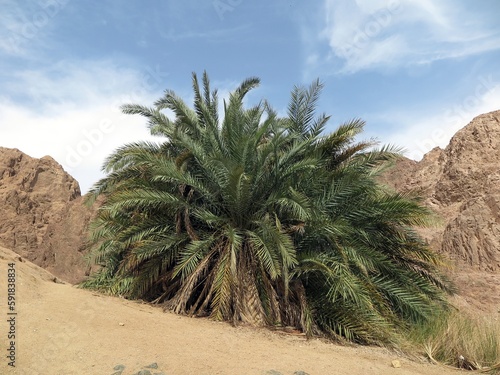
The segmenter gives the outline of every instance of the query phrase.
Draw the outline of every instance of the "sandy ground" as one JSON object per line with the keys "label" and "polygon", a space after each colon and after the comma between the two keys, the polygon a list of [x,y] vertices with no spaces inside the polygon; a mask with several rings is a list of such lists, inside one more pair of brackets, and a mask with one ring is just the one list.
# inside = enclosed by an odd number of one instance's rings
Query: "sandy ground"
{"label": "sandy ground", "polygon": [[[290,375],[299,370],[311,375],[341,374],[426,374],[431,375],[456,374],[460,372],[429,364],[416,362],[379,348],[343,347],[315,339],[307,340],[300,336],[244,327],[233,327],[224,323],[178,316],[147,305],[101,295],[56,282],[51,274],[26,261],[20,261],[18,255],[0,247],[0,335],[1,339],[0,374],[53,375],[92,374],[101,375],[127,375],[136,374],[152,363],[157,363],[157,369],[148,368],[151,374],[176,375],[190,374],[205,375],[268,375]],[[15,262],[16,276],[16,308],[15,369],[7,365],[9,327],[6,302],[7,296],[7,269],[10,262]],[[391,360],[400,360],[401,368],[392,368]]]}

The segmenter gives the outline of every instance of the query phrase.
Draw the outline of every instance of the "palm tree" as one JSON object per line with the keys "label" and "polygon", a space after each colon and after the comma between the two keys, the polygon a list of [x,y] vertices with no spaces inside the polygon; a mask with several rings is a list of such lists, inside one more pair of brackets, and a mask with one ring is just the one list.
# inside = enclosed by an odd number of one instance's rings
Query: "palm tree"
{"label": "palm tree", "polygon": [[[130,298],[140,298],[162,304],[177,313],[250,324],[294,326],[310,335],[319,333],[361,342],[391,341],[395,336],[395,330],[431,318],[432,312],[446,307],[442,291],[450,289],[437,270],[438,258],[424,244],[412,227],[429,224],[429,213],[414,197],[386,191],[375,180],[388,161],[398,157],[400,151],[392,147],[373,149],[374,142],[354,142],[365,124],[360,120],[349,121],[330,134],[323,134],[329,116],[314,114],[322,86],[317,80],[309,88],[295,87],[292,93],[287,116],[281,119],[266,101],[245,109],[244,97],[260,83],[257,78],[246,79],[224,102],[224,117],[220,119],[217,90],[211,91],[208,75],[204,73],[201,86],[193,73],[194,107],[190,107],[171,90],[150,107],[126,104],[122,109],[126,114],[139,114],[146,117],[151,133],[162,137],[159,143],[138,142],[121,147],[108,157],[103,168],[108,175],[96,183],[91,191],[89,203],[101,196],[103,202],[91,231],[92,259],[103,268],[82,285]],[[164,110],[171,110],[176,117],[169,119]]]}

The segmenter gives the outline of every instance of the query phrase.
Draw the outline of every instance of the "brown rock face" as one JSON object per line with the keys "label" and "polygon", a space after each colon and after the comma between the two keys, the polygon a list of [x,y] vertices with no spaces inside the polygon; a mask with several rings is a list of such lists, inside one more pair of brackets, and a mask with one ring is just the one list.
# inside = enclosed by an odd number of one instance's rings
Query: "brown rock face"
{"label": "brown rock face", "polygon": [[444,231],[442,242],[442,251],[450,255],[450,257],[461,260],[470,265],[478,267],[481,269],[500,272],[500,215],[499,211],[500,203],[500,194],[496,194],[476,198],[472,198],[466,201],[461,205],[459,213],[449,222]]}
{"label": "brown rock face", "polygon": [[83,259],[84,242],[85,238],[84,232],[91,215],[91,210],[83,206],[79,185],[55,160],[48,156],[38,159],[30,157],[16,149],[0,148],[0,201],[1,206],[0,229],[0,245],[9,248],[38,265],[48,269],[62,279],[74,283],[83,279],[86,269],[86,264]]}
{"label": "brown rock face", "polygon": [[78,197],[68,203],[66,207],[61,214],[60,220],[50,222],[48,225],[40,247],[41,255],[39,265],[60,278],[71,283],[78,283],[91,273],[91,265],[88,265],[84,257],[87,252],[87,231],[88,225],[96,210],[88,207],[84,203],[84,197]]}
{"label": "brown rock face", "polygon": [[[400,191],[418,190],[425,199],[425,203],[436,212],[441,219],[441,224],[436,228],[422,230],[422,234],[434,249],[442,253],[455,263],[454,277],[464,296],[476,307],[481,306],[478,299],[490,301],[496,309],[500,308],[500,226],[500,110],[476,117],[466,126],[456,133],[444,150],[437,148],[431,151],[419,162],[403,159],[383,177],[383,181]],[[482,292],[477,290],[478,284],[483,286]],[[469,285],[463,282],[468,279]]]}
{"label": "brown rock face", "polygon": [[424,198],[427,205],[435,210],[442,219],[442,225],[426,236],[436,250],[448,255],[453,259],[479,269],[500,272],[500,110],[476,117],[455,135],[444,151],[438,148],[431,151],[418,163],[407,159],[402,160],[384,177],[384,181],[401,191],[418,190]]}

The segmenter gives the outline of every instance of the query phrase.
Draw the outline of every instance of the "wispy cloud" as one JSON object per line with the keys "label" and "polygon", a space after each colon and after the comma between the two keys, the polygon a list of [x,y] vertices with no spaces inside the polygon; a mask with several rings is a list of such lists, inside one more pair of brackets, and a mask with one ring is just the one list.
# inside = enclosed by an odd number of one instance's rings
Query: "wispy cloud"
{"label": "wispy cloud", "polygon": [[219,41],[231,39],[235,39],[239,33],[246,31],[250,31],[250,24],[245,24],[235,27],[231,28],[209,29],[202,31],[181,31],[177,30],[172,27],[168,28],[168,30],[164,30],[163,27],[158,27],[158,32],[161,37],[175,42],[188,39],[199,39],[214,40]]}
{"label": "wispy cloud", "polygon": [[[416,64],[427,64],[433,61],[467,56],[487,51],[500,49],[500,35],[496,21],[484,19],[485,10],[481,13],[466,8],[463,2],[446,0],[360,0],[356,1],[346,0],[325,0],[321,23],[323,26],[319,33],[307,33],[305,43],[317,49],[310,54],[322,54],[321,58],[310,59],[310,68],[314,69],[318,63],[335,67],[336,72],[351,73],[367,69],[404,66]],[[328,47],[324,50],[325,43]]]}
{"label": "wispy cloud", "polygon": [[69,0],[54,0],[38,1],[28,0],[21,3],[14,0],[4,0],[2,6],[2,11],[0,14],[0,53],[13,56],[21,56],[26,57],[30,51],[43,45],[42,41],[53,29],[58,16],[66,7]]}

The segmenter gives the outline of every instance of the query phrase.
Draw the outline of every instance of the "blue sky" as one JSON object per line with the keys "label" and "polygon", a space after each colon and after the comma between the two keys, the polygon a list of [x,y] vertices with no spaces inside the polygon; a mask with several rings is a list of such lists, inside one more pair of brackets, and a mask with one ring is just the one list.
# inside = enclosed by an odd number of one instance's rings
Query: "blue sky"
{"label": "blue sky", "polygon": [[332,115],[328,131],[342,122],[359,116],[367,122],[365,138],[375,137],[382,143],[390,143],[405,147],[407,156],[417,160],[435,146],[445,147],[451,136],[478,114],[500,109],[500,2],[496,0],[319,0],[307,2],[296,0],[206,0],[162,1],[2,0],[0,16],[0,146],[17,148],[34,157],[52,156],[79,181],[84,193],[101,176],[100,167],[105,157],[116,148],[128,142],[150,139],[142,118],[120,114],[119,106],[124,103],[152,104],[167,89],[172,89],[187,100],[191,100],[191,72],[208,72],[213,85],[224,96],[248,76],[261,77],[261,85],[248,100],[267,98],[280,113],[285,113],[290,91],[294,85],[306,85],[318,77],[325,85],[318,111]]}

